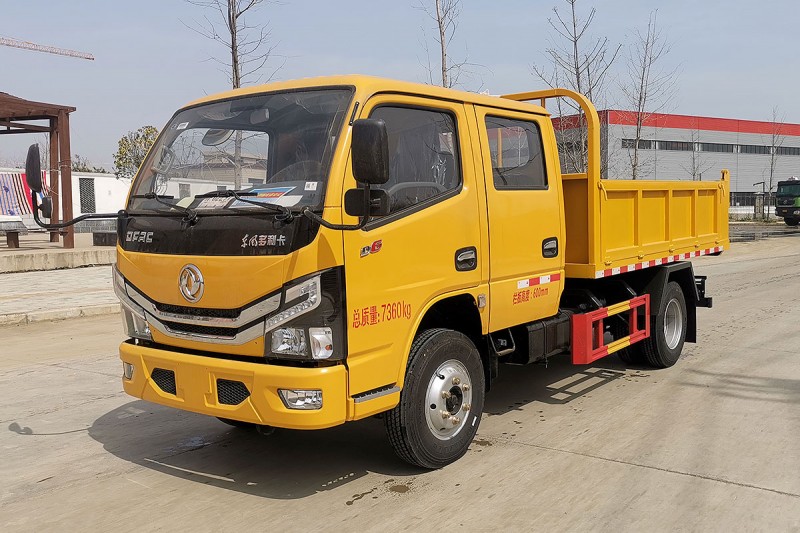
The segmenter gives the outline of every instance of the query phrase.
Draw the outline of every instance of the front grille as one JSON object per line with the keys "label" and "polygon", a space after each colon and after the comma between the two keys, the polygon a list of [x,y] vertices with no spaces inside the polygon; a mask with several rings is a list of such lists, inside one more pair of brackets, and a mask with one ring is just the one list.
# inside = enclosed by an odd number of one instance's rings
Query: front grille
{"label": "front grille", "polygon": [[165,320],[164,325],[172,331],[178,333],[230,338],[235,337],[238,332],[238,328],[228,328],[212,326],[206,326],[194,324],[171,322],[166,322]]}
{"label": "front grille", "polygon": [[176,384],[174,371],[159,368],[155,368],[151,373],[151,377],[161,390],[172,395],[176,395]]}
{"label": "front grille", "polygon": [[159,303],[155,303],[156,308],[160,311],[166,313],[191,316],[199,316],[213,318],[218,318],[235,319],[240,316],[242,309],[225,309],[199,308]]}
{"label": "front grille", "polygon": [[223,379],[217,379],[217,390],[219,403],[225,405],[237,405],[241,403],[250,396],[250,392],[242,382]]}

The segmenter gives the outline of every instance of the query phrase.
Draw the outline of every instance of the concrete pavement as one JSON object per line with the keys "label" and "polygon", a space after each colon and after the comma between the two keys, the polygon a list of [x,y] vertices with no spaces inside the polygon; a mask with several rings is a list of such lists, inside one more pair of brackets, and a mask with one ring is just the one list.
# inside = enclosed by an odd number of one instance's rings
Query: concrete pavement
{"label": "concrete pavement", "polygon": [[48,233],[30,233],[19,237],[20,248],[10,248],[0,245],[0,274],[5,273],[51,270],[97,265],[103,265],[112,264],[116,259],[116,251],[114,246],[94,246],[92,233],[75,233],[75,249],[64,249],[60,243],[50,243]]}
{"label": "concrete pavement", "polygon": [[714,308],[698,310],[698,344],[687,344],[679,364],[665,371],[625,366],[614,355],[587,366],[572,366],[567,358],[552,358],[548,365],[503,366],[488,399],[478,434],[465,458],[439,471],[424,472],[401,463],[391,451],[380,420],[372,418],[323,431],[278,431],[269,438],[234,429],[212,418],[141,401],[122,393],[117,347],[123,336],[118,318],[109,316],[22,325],[0,331],[0,449],[4,460],[0,488],[0,531],[157,531],[168,530],[437,531],[444,528],[462,531],[721,531],[800,531],[800,412],[800,366],[797,361],[799,302],[796,296],[800,240],[787,238],[738,244],[721,256],[696,259],[696,273],[707,275]]}
{"label": "concrete pavement", "polygon": [[119,313],[119,302],[113,292],[111,277],[111,265],[116,261],[116,249],[112,246],[92,246],[92,233],[79,233],[75,235],[75,249],[64,249],[61,244],[49,242],[49,235],[44,233],[32,233],[20,237],[20,248],[14,249],[0,246],[0,327],[10,325]]}
{"label": "concrete pavement", "polygon": [[101,315],[120,312],[119,302],[113,291],[111,265],[70,269],[0,274],[0,326]]}

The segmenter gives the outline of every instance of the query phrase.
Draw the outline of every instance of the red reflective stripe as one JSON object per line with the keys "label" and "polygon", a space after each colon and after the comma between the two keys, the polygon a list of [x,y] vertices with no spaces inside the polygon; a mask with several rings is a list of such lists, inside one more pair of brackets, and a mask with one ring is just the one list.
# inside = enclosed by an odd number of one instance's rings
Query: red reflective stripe
{"label": "red reflective stripe", "polygon": [[[643,262],[632,265],[627,265],[616,267],[620,273],[626,273],[635,270],[640,270],[644,268],[652,267],[670,263],[693,257],[697,257],[714,253],[718,253],[724,250],[724,247],[720,246],[712,248],[682,254],[672,255],[658,259]],[[596,272],[596,278],[600,278],[614,275],[614,268]],[[554,277],[552,280],[555,281]]]}

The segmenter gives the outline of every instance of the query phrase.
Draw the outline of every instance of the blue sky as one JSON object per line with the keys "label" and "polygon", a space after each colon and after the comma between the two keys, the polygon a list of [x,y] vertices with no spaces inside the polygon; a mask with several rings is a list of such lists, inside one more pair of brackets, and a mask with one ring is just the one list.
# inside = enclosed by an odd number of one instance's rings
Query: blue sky
{"label": "blue sky", "polygon": [[[185,25],[201,19],[203,11],[181,0],[73,0],[0,0],[0,36],[89,52],[97,58],[94,62],[0,46],[0,90],[25,98],[77,107],[72,116],[72,151],[110,169],[120,136],[147,123],[160,129],[178,107],[200,96],[226,90],[229,78],[208,57],[225,55],[223,48],[191,31]],[[651,10],[658,8],[658,24],[673,47],[662,64],[665,69],[678,68],[676,92],[669,111],[676,113],[770,121],[775,106],[787,122],[800,122],[800,71],[796,57],[800,44],[795,1],[713,1],[579,0],[578,6],[585,15],[593,5],[598,11],[591,29],[593,36],[609,38],[610,43],[628,44],[636,27],[643,30]],[[272,68],[286,61],[274,77],[284,79],[333,74],[362,73],[415,81],[426,80],[422,27],[432,36],[431,21],[416,6],[420,0],[304,0],[286,0],[279,4],[265,5],[250,21],[254,24],[269,23],[276,55]],[[568,7],[564,0],[462,0],[463,10],[450,54],[482,65],[483,88],[494,94],[543,88],[543,84],[531,74],[531,64],[544,64],[552,33],[547,22],[553,6]],[[0,136],[0,166],[23,160],[26,147],[40,136]],[[620,61],[614,73],[621,78],[625,65]],[[613,104],[617,90],[612,83],[610,100]],[[474,81],[463,88],[476,89],[481,82]]]}

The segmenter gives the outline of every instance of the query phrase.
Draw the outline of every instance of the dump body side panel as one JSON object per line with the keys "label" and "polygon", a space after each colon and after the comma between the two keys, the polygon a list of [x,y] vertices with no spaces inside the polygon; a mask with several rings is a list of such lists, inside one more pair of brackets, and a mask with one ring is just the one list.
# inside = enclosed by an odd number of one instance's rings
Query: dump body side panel
{"label": "dump body side panel", "polygon": [[[574,179],[565,181],[564,196],[567,225],[567,257],[566,276],[582,278],[598,278],[721,251],[729,247],[728,218],[729,194],[728,171],[723,171],[721,180],[712,182],[606,180],[599,181],[593,193],[587,196],[586,180]],[[590,223],[585,216],[587,198],[595,203],[594,233],[580,234]]]}

